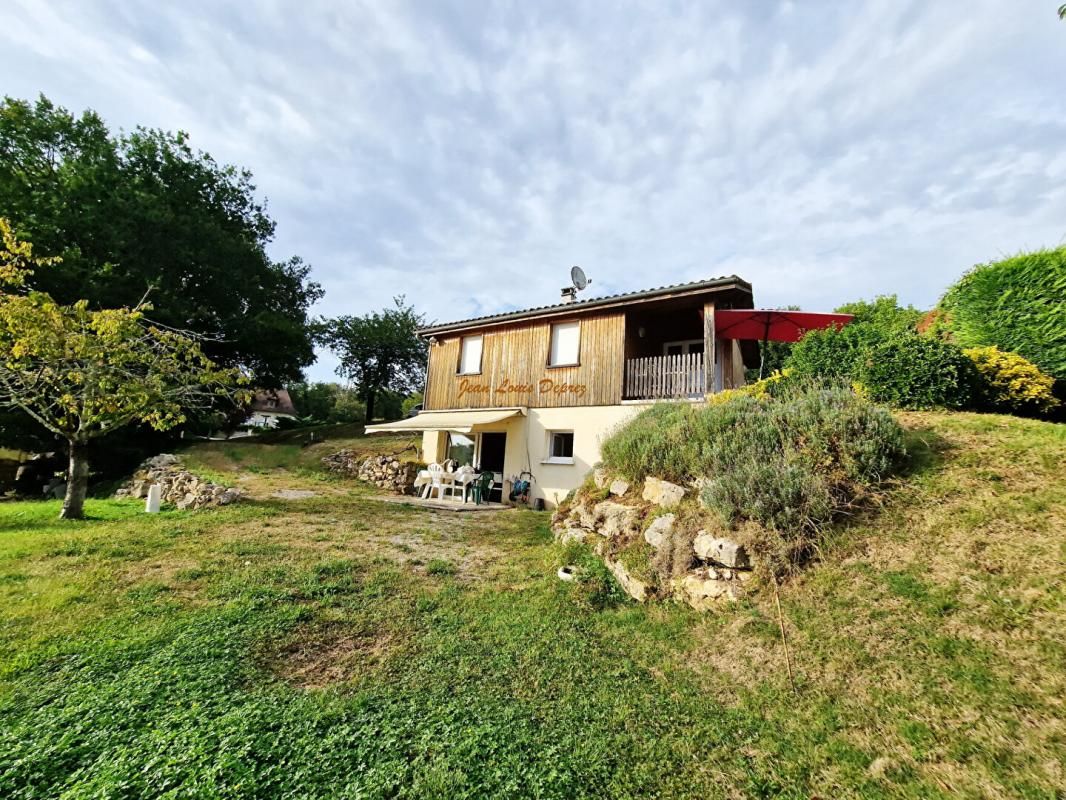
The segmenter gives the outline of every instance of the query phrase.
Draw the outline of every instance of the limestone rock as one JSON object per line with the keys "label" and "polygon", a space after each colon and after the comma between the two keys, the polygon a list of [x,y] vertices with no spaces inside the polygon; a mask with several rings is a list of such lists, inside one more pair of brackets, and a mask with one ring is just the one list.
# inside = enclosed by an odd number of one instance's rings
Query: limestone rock
{"label": "limestone rock", "polygon": [[556,527],[556,537],[559,542],[564,545],[573,542],[585,542],[590,537],[594,535],[591,531],[571,521],[569,521],[560,527]]}
{"label": "limestone rock", "polygon": [[693,547],[697,557],[733,568],[750,568],[751,564],[750,559],[743,545],[729,539],[716,537],[706,531],[700,530],[694,541]]}
{"label": "limestone rock", "polygon": [[569,518],[582,527],[590,531],[595,530],[597,523],[596,513],[593,508],[586,503],[581,503],[573,507]]}
{"label": "limestone rock", "polygon": [[697,610],[704,611],[717,607],[726,601],[733,601],[742,595],[747,574],[724,569],[705,568],[693,572],[673,581],[674,596]]}
{"label": "limestone rock", "polygon": [[649,585],[631,575],[622,563],[606,557],[603,562],[619,582],[622,587],[631,597],[639,602],[645,602],[651,594]]}
{"label": "limestone rock", "polygon": [[240,498],[241,494],[239,489],[225,489],[222,494],[218,498],[218,505],[228,505],[234,502]]}
{"label": "limestone rock", "polygon": [[668,538],[672,536],[676,517],[674,514],[666,514],[655,519],[645,532],[644,537],[645,541],[654,548],[658,549]]}
{"label": "limestone rock", "polygon": [[593,472],[593,482],[598,489],[604,489],[608,484],[609,480],[609,476],[606,470],[601,467],[596,467]]}
{"label": "limestone rock", "polygon": [[611,482],[609,489],[610,495],[619,496],[625,495],[629,491],[630,485],[628,482],[622,479],[617,479]]}
{"label": "limestone rock", "polygon": [[607,500],[599,503],[594,508],[596,523],[595,527],[598,533],[607,538],[623,535],[637,529],[638,523],[638,514],[637,509],[612,501]]}
{"label": "limestone rock", "polygon": [[652,477],[647,477],[645,483],[642,498],[646,501],[654,503],[664,508],[675,507],[680,503],[686,492],[684,487]]}

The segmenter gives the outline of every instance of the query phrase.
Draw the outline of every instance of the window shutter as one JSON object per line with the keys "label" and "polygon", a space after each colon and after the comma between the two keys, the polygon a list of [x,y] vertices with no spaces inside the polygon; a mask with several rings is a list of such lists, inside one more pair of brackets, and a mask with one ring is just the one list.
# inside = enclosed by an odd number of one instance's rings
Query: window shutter
{"label": "window shutter", "polygon": [[477,335],[462,338],[462,349],[460,365],[460,374],[466,374],[477,373],[481,372],[482,348],[483,339],[482,335]]}
{"label": "window shutter", "polygon": [[552,326],[551,347],[549,364],[553,366],[578,363],[579,358],[580,324],[576,322],[559,323]]}

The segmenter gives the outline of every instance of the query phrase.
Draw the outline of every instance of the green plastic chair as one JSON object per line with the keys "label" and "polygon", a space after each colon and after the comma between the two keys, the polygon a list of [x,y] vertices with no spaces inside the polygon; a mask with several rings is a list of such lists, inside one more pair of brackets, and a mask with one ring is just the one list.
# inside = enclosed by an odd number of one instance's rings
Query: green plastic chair
{"label": "green plastic chair", "polygon": [[489,497],[495,481],[495,477],[493,472],[482,472],[471,485],[474,495],[475,503],[489,502]]}

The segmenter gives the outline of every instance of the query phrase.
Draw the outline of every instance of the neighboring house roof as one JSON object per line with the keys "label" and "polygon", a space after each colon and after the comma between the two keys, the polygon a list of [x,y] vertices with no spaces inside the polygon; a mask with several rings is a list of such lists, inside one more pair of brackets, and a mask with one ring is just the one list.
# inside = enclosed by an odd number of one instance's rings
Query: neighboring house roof
{"label": "neighboring house roof", "polygon": [[420,337],[478,327],[484,327],[517,321],[552,316],[569,315],[617,305],[626,305],[673,296],[696,294],[710,290],[726,290],[732,288],[751,293],[751,285],[736,275],[715,278],[593,298],[571,302],[565,302],[515,311],[426,326],[418,331]]}
{"label": "neighboring house roof", "polygon": [[271,413],[283,415],[297,416],[297,412],[287,390],[282,389],[274,390],[257,390],[250,404],[250,411],[254,413]]}

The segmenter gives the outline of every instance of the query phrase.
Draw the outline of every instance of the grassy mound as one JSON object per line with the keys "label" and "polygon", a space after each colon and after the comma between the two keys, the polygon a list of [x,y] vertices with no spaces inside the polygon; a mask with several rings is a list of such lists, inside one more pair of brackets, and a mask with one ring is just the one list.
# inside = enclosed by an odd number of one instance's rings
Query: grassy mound
{"label": "grassy mound", "polygon": [[740,393],[724,401],[705,405],[663,404],[648,409],[613,434],[602,444],[604,467],[638,482],[651,475],[681,484],[699,482],[701,502],[729,529],[753,522],[767,535],[753,535],[753,548],[771,561],[773,572],[780,573],[805,558],[821,529],[864,497],[902,463],[904,452],[902,430],[888,412],[845,388],[792,385],[758,399]]}

